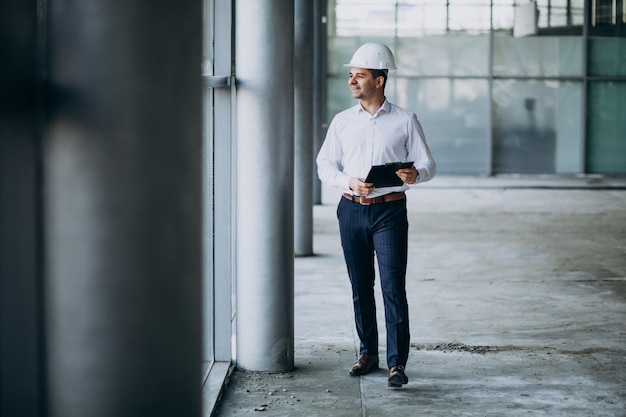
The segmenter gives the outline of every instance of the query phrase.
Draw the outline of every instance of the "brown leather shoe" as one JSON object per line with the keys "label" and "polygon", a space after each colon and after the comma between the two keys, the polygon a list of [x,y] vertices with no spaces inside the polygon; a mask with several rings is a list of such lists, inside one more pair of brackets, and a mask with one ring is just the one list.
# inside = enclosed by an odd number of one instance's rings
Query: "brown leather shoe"
{"label": "brown leather shoe", "polygon": [[356,363],[352,367],[349,372],[351,376],[357,376],[364,375],[374,370],[379,368],[379,358],[377,355],[373,355],[361,354]]}
{"label": "brown leather shoe", "polygon": [[394,366],[389,370],[388,381],[388,387],[400,387],[404,384],[408,384],[408,378],[404,371],[404,366]]}

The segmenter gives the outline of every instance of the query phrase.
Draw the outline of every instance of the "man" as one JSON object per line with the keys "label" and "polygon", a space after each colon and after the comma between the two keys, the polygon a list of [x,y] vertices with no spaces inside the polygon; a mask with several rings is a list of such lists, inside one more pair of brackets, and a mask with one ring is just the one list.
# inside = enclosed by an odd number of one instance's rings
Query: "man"
{"label": "man", "polygon": [[[347,67],[351,67],[348,83],[353,97],[360,100],[358,104],[337,114],[332,121],[317,159],[319,177],[325,183],[342,188],[344,192],[337,209],[342,246],[352,288],[356,328],[360,341],[360,356],[350,370],[352,376],[364,375],[379,367],[378,336],[374,290],[374,253],[378,261],[385,312],[387,339],[388,386],[400,387],[408,382],[405,370],[410,347],[409,316],[405,285],[407,258],[408,228],[405,191],[413,184],[428,181],[435,175],[436,166],[425,140],[421,126],[415,114],[388,102],[384,92],[388,71],[396,68],[392,53],[386,45],[368,42],[356,51]],[[393,162],[414,162],[411,167],[397,170],[395,174],[402,180],[400,185],[379,187],[365,180],[371,167]]]}

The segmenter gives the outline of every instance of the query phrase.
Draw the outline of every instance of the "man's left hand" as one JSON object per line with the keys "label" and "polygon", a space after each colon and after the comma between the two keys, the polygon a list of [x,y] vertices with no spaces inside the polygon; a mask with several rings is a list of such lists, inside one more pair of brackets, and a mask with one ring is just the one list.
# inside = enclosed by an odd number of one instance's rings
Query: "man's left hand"
{"label": "man's left hand", "polygon": [[405,183],[410,184],[414,184],[417,180],[419,176],[417,169],[413,166],[409,168],[400,169],[396,171],[396,175]]}

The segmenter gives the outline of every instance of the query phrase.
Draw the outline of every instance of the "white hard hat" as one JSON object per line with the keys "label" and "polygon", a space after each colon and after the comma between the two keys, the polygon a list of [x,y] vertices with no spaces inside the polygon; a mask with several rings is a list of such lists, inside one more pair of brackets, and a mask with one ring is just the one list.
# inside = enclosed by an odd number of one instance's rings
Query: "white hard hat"
{"label": "white hard hat", "polygon": [[347,64],[342,65],[345,67],[351,67],[382,70],[389,69],[395,70],[396,67],[393,55],[391,51],[386,45],[379,43],[366,43],[357,49],[353,55],[351,61]]}

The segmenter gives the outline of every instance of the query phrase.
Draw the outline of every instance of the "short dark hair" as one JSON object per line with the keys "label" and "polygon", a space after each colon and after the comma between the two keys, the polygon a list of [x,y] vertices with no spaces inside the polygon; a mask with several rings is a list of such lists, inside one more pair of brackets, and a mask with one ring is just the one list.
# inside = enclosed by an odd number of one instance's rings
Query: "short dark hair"
{"label": "short dark hair", "polygon": [[377,78],[381,76],[384,78],[383,91],[386,86],[386,84],[388,76],[388,70],[384,69],[369,69],[370,73],[372,74],[373,78]]}

